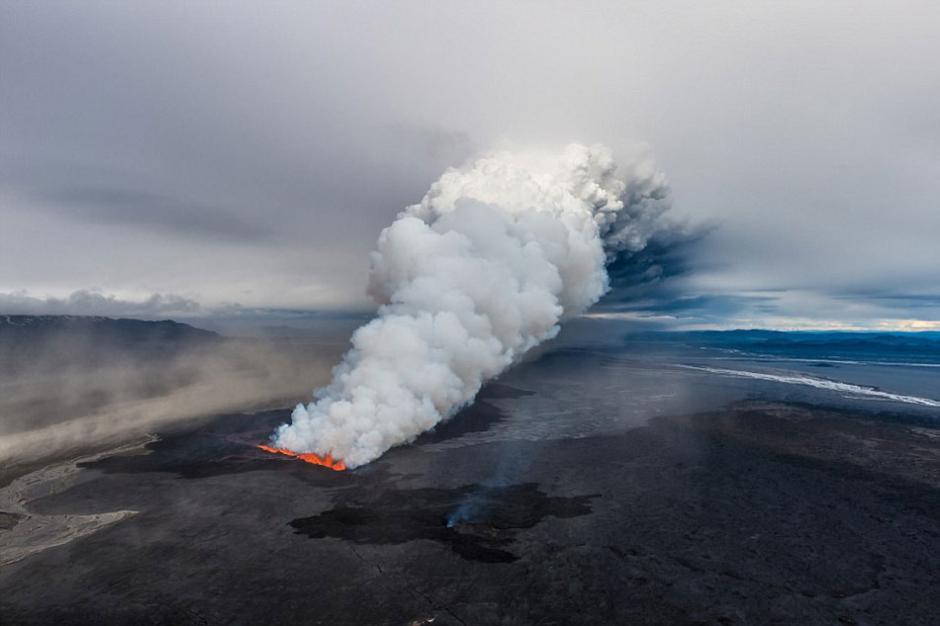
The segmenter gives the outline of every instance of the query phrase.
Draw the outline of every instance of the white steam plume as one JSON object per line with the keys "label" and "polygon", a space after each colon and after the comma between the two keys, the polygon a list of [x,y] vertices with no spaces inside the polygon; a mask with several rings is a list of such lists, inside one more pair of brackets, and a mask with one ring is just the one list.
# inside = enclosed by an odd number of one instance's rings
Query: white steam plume
{"label": "white steam plume", "polygon": [[409,442],[471,402],[484,382],[500,374],[530,348],[557,335],[560,320],[584,312],[609,289],[605,264],[622,252],[639,252],[657,229],[666,204],[666,180],[647,160],[620,169],[604,146],[571,145],[559,154],[498,152],[463,167],[449,170],[433,185],[420,204],[408,207],[380,236],[373,257],[369,292],[381,304],[377,317],[354,333],[351,348],[336,368],[330,385],[315,392],[315,402],[295,407],[291,423],[280,426],[272,437],[275,446],[303,453],[330,454],[352,467],[368,463],[395,445]]}

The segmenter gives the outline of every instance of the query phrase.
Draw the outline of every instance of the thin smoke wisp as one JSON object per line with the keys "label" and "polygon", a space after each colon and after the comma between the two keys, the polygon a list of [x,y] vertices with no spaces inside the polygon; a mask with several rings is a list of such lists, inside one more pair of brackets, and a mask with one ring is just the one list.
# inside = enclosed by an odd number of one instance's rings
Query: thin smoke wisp
{"label": "thin smoke wisp", "polygon": [[605,146],[571,145],[557,153],[529,151],[493,153],[444,173],[418,204],[406,208],[381,234],[371,259],[370,294],[381,304],[376,318],[354,332],[351,348],[334,371],[331,384],[314,392],[314,402],[294,408],[291,423],[279,426],[270,441],[277,448],[341,459],[350,469],[370,462],[392,447],[411,441],[472,401],[484,382],[502,373],[532,347],[555,336],[563,319],[583,313],[609,289],[606,265],[620,255],[637,253],[665,224],[668,190],[665,178],[647,158],[619,167]]}

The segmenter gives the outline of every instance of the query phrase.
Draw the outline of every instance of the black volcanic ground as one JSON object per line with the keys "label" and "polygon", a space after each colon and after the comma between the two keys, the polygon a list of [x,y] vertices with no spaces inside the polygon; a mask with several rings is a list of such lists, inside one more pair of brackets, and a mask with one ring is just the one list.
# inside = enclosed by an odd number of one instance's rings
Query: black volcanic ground
{"label": "black volcanic ground", "polygon": [[533,401],[531,390],[491,384],[479,403],[416,444],[394,450],[372,465],[342,474],[258,451],[251,446],[288,415],[285,411],[220,417],[195,431],[171,433],[143,448],[86,463],[78,479],[29,505],[33,514],[89,513],[131,509],[139,513],[89,535],[0,568],[0,617],[3,624],[521,624],[935,624],[940,608],[936,554],[940,551],[940,444],[935,430],[795,404],[745,399],[717,411],[655,417],[645,425],[615,434],[574,438],[491,441],[476,439],[510,420],[513,403]]}
{"label": "black volcanic ground", "polygon": [[[717,343],[706,356],[682,334],[644,337],[594,350],[569,338],[511,370],[450,422],[362,468],[340,473],[255,449],[290,412],[277,410],[160,424],[158,438],[116,451],[24,467],[0,467],[0,624],[318,624],[341,625],[718,624],[937,624],[940,536],[940,433],[936,409],[872,401],[870,397],[707,374],[682,363],[720,363],[756,349],[800,356],[841,355],[805,366],[823,376],[935,397],[936,368],[852,366],[872,349],[856,337],[798,336],[750,332],[693,338]],[[214,350],[231,344],[179,325],[10,317],[1,319],[0,369],[13,381],[19,371],[47,374],[10,341],[34,346],[41,334],[46,355],[69,354],[85,360],[55,375],[79,386],[103,364],[133,373],[147,386],[179,350]],[[307,388],[307,354],[323,359],[329,344],[302,344],[280,368],[256,363],[261,344],[222,353],[221,384],[233,373],[276,395]],[[92,406],[52,396],[38,406],[30,394],[5,399],[2,427],[14,435],[37,415],[42,425],[63,422]],[[880,352],[913,362],[934,362],[935,339],[891,337],[877,344]],[[735,366],[773,371],[779,364],[751,360]],[[295,369],[298,380],[273,390],[267,386]],[[198,399],[216,388],[205,384],[187,397]]]}

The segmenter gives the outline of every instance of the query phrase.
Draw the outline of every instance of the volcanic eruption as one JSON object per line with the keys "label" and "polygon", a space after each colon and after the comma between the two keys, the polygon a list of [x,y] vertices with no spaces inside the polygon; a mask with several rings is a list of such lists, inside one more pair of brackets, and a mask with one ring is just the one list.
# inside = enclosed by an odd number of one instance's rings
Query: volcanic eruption
{"label": "volcanic eruption", "polygon": [[663,226],[662,213],[668,208],[666,179],[647,158],[619,168],[607,147],[574,144],[557,153],[533,151],[496,152],[444,173],[418,204],[406,208],[380,236],[372,256],[369,292],[380,305],[375,318],[352,334],[352,347],[334,370],[331,384],[314,392],[314,402],[294,408],[291,423],[280,426],[263,449],[339,469],[367,464],[395,445],[409,442],[473,401],[483,383],[501,373],[534,346],[555,336],[563,319],[583,313],[610,288],[605,265],[621,255],[637,253]]}
{"label": "volcanic eruption", "polygon": [[256,447],[268,453],[279,454],[298,459],[311,464],[327,467],[336,471],[342,471],[346,469],[346,464],[341,460],[336,460],[329,454],[322,456],[312,453],[297,453],[287,449],[274,447],[264,444],[260,444]]}

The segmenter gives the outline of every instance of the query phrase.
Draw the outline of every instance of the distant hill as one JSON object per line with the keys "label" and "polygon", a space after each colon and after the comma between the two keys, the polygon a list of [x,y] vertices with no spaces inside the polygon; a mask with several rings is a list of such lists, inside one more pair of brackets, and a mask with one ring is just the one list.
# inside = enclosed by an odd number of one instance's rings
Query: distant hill
{"label": "distant hill", "polygon": [[0,341],[36,340],[63,333],[81,333],[97,340],[102,340],[113,344],[126,343],[172,341],[213,340],[219,338],[219,334],[170,320],[152,321],[119,318],[76,316],[34,315],[0,315]]}
{"label": "distant hill", "polygon": [[132,354],[136,357],[160,358],[174,355],[183,349],[210,345],[223,340],[219,334],[170,320],[152,321],[99,317],[57,316],[0,315],[0,372],[12,372],[41,359],[49,366],[82,363],[93,364]]}

